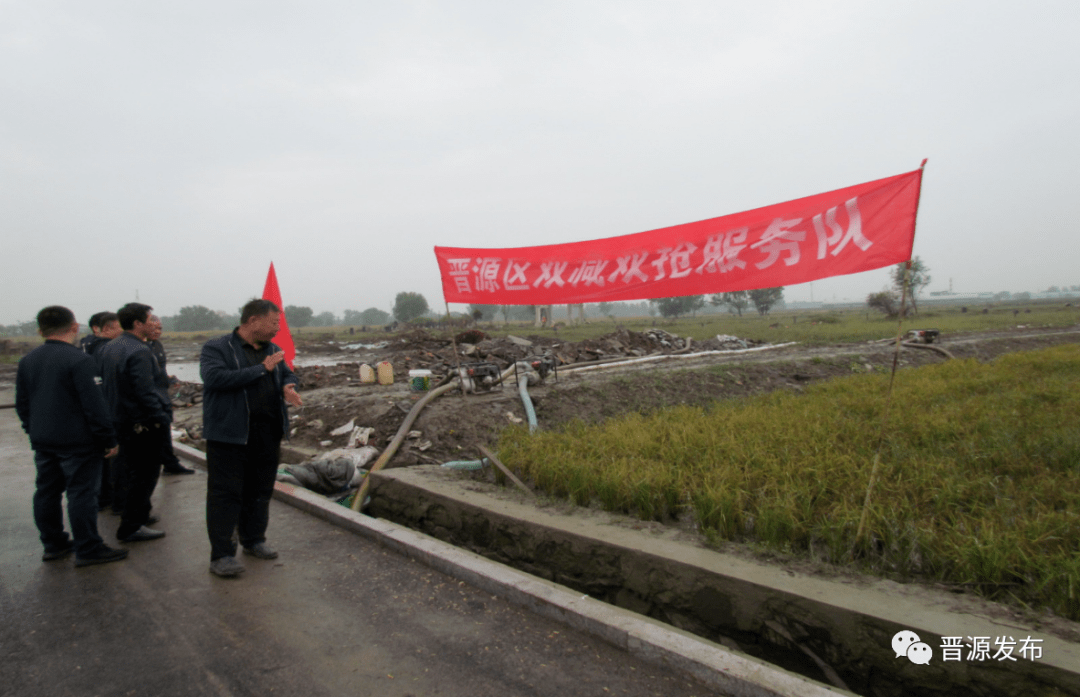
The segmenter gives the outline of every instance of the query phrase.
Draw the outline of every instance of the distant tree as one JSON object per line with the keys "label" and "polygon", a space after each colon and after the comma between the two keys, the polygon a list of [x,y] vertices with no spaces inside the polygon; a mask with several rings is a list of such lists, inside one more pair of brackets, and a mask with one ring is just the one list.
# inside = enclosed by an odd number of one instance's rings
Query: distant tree
{"label": "distant tree", "polygon": [[651,299],[650,303],[654,304],[664,318],[678,317],[693,311],[696,304],[700,299],[703,304],[702,296],[681,296],[667,298]]}
{"label": "distant tree", "polygon": [[314,312],[310,307],[289,305],[284,308],[284,312],[286,316],[290,328],[298,328],[305,327],[310,325],[314,316]]}
{"label": "distant tree", "polygon": [[335,325],[337,321],[336,316],[331,312],[327,311],[319,314],[312,318],[311,322],[311,326],[323,327],[327,327]]}
{"label": "distant tree", "polygon": [[1059,293],[1061,290],[1059,286],[1053,285],[1047,289],[1047,292],[1052,293]]}
{"label": "distant tree", "polygon": [[1013,296],[1013,299],[1023,301],[1027,301],[1031,299],[1031,293],[1026,291],[1021,292],[1017,293]]}
{"label": "distant tree", "polygon": [[204,306],[199,305],[183,307],[176,316],[175,331],[202,331],[214,329],[227,329],[228,325],[224,316],[215,312]]}
{"label": "distant tree", "polygon": [[994,294],[993,299],[996,301],[1003,301],[1011,299],[1011,293],[1007,291],[1002,291]]}
{"label": "distant tree", "polygon": [[[930,283],[931,279],[928,268],[917,255],[916,256],[911,259],[911,268],[908,273],[906,269],[908,262],[902,262],[894,266],[891,271],[892,284],[898,296],[903,297],[905,284],[907,284],[907,297],[911,303],[913,311],[917,314],[917,302],[916,297],[923,288]],[[906,309],[902,307],[900,311],[906,316]]]}
{"label": "distant tree", "polygon": [[429,309],[427,301],[422,294],[411,292],[401,292],[396,295],[393,311],[393,315],[398,321],[405,322],[409,322],[427,313]]}
{"label": "distant tree", "polygon": [[504,305],[498,307],[498,311],[503,317],[505,323],[511,320],[520,321],[530,320],[534,319],[535,311],[535,306],[529,305]]}
{"label": "distant tree", "polygon": [[880,292],[869,294],[866,301],[868,306],[885,314],[890,317],[896,317],[899,312],[899,298],[894,290],[884,290]]}
{"label": "distant tree", "polygon": [[477,321],[490,321],[494,320],[496,314],[500,308],[496,305],[489,305],[469,304],[469,314]]}
{"label": "distant tree", "polygon": [[390,315],[388,312],[371,307],[361,312],[357,313],[357,322],[354,324],[369,325],[384,325],[390,322]]}
{"label": "distant tree", "polygon": [[742,311],[750,305],[750,299],[748,291],[735,291],[711,295],[710,302],[713,306],[719,306],[726,305],[730,313],[737,314],[740,318],[742,315]]}
{"label": "distant tree", "polygon": [[598,304],[598,310],[602,316],[609,317],[613,322],[615,318],[614,311],[615,305],[610,302],[602,302]]}
{"label": "distant tree", "polygon": [[755,308],[761,316],[766,316],[775,305],[782,302],[784,287],[769,288],[757,289],[749,291],[749,297]]}
{"label": "distant tree", "polygon": [[0,336],[10,336],[14,337],[21,336],[34,336],[37,332],[37,325],[36,321],[28,321],[0,327]]}

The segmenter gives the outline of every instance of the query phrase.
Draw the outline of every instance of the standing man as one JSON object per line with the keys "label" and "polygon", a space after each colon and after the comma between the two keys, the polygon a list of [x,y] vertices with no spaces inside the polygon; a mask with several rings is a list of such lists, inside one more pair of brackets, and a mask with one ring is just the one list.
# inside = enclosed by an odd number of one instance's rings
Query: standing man
{"label": "standing man", "polygon": [[[163,332],[162,321],[155,315],[150,316],[151,331],[147,343],[156,362],[157,371],[154,376],[155,386],[165,403],[170,424],[170,431],[173,418],[172,403],[168,391],[171,381],[170,377],[167,373],[167,356],[163,345],[160,340]],[[170,433],[164,440],[161,461],[164,473],[176,475],[187,475],[194,474],[195,470],[184,466],[179,460],[174,451]]]}
{"label": "standing man", "polygon": [[79,341],[79,347],[85,352],[92,355],[105,344],[122,333],[116,313],[104,311],[93,314],[89,321],[92,333],[85,336]]}
{"label": "standing man", "polygon": [[[62,559],[74,550],[78,567],[121,560],[128,556],[127,550],[111,548],[104,544],[97,530],[98,491],[100,483],[102,458],[116,456],[118,449],[93,359],[73,345],[79,326],[70,310],[59,305],[43,308],[37,315],[38,330],[46,342],[22,358],[18,364],[16,380],[16,411],[34,449],[37,474],[33,504],[35,521],[44,547],[43,561]],[[62,496],[66,490],[73,543],[64,528]]]}
{"label": "standing man", "polygon": [[288,431],[288,405],[300,406],[303,402],[295,390],[297,378],[285,363],[283,350],[271,342],[280,328],[280,309],[269,300],[253,299],[242,308],[240,325],[232,333],[206,342],[201,352],[200,371],[203,382],[203,434],[207,441],[207,526],[211,547],[210,572],[223,577],[237,576],[245,568],[236,557],[235,530],[246,554],[262,559],[275,559],[279,554],[266,544],[270,502],[280,458],[280,441]]}
{"label": "standing man", "polygon": [[[85,353],[92,355],[111,340],[122,333],[116,312],[102,311],[91,316],[89,322],[92,333],[85,336],[79,341],[79,346]],[[99,495],[99,510],[103,510],[119,502],[114,497],[116,474],[112,469],[122,467],[122,458],[103,458],[100,490]],[[99,361],[95,358],[99,376],[100,372]]]}
{"label": "standing man", "polygon": [[123,495],[123,508],[117,536],[121,541],[134,542],[158,539],[165,536],[164,532],[149,527],[152,494],[159,478],[163,439],[169,437],[168,403],[154,387],[155,361],[145,341],[152,333],[151,306],[139,303],[128,303],[117,312],[123,333],[99,350],[104,391],[121,447],[127,488]]}

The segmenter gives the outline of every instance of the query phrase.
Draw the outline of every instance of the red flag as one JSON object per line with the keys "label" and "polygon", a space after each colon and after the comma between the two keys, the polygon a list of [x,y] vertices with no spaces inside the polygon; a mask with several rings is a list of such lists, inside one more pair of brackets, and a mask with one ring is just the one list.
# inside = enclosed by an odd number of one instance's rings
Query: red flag
{"label": "red flag", "polygon": [[645,232],[604,239],[543,246],[495,249],[435,247],[446,302],[519,305],[616,301],[694,295],[784,286],[884,267],[910,259],[922,176],[921,170],[732,215]]}
{"label": "red flag", "polygon": [[272,301],[281,311],[280,327],[272,342],[281,347],[285,354],[285,360],[291,370],[293,366],[293,361],[295,357],[295,348],[288,325],[273,263],[271,262],[261,299]]}

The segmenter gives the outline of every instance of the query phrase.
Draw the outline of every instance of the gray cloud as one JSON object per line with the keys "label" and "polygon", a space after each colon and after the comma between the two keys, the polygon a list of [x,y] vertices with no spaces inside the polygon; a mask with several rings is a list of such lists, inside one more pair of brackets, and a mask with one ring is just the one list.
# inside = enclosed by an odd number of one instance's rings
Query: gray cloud
{"label": "gray cloud", "polygon": [[[491,2],[315,3],[192,2],[49,2],[0,4],[0,202],[8,264],[0,279],[0,324],[29,319],[43,304],[67,303],[81,318],[139,297],[167,315],[193,303],[230,311],[261,290],[267,267],[274,260],[286,303],[334,311],[391,306],[397,291],[419,291],[436,307],[443,301],[432,246],[520,246],[613,236],[704,219],[909,171],[929,156],[915,250],[931,268],[933,289],[1020,291],[1074,283],[1076,198],[1078,53],[1071,46],[1080,6],[1069,2],[993,3],[912,2],[888,7],[850,1],[819,3],[627,2],[511,4]],[[885,284],[885,270],[814,283],[815,299],[860,298]],[[809,287],[795,287],[788,298],[809,299]]]}

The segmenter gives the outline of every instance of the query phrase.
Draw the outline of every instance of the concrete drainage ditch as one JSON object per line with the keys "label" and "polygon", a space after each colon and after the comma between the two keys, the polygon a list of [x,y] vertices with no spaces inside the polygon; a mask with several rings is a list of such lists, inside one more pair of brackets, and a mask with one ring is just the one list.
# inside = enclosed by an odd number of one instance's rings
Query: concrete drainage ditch
{"label": "concrete drainage ditch", "polygon": [[[372,500],[367,513],[407,526],[525,572],[547,579],[825,683],[875,697],[910,695],[990,696],[1035,695],[1080,695],[1080,645],[1018,623],[1017,619],[978,599],[883,581],[839,580],[800,575],[784,569],[725,555],[668,536],[641,533],[597,516],[561,516],[545,510],[438,467],[410,467],[373,474]],[[943,637],[961,637],[964,644],[977,637],[1035,639],[1041,652],[1038,658],[972,660],[966,646],[957,660],[942,660]],[[929,664],[917,664],[893,651],[892,638],[903,629],[915,632],[934,652]]]}

